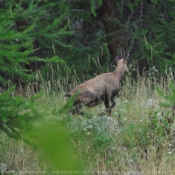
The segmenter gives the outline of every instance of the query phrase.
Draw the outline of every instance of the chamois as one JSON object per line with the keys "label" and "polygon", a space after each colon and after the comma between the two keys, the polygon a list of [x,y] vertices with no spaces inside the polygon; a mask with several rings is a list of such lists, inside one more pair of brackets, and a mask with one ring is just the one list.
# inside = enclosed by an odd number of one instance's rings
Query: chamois
{"label": "chamois", "polygon": [[[118,62],[117,66],[113,72],[108,73],[104,73],[81,84],[77,86],[67,94],[64,96],[69,97],[70,97],[76,93],[78,94],[75,98],[73,106],[75,106],[75,108],[70,110],[71,115],[72,114],[77,114],[75,113],[82,114],[80,110],[83,106],[92,107],[97,105],[103,102],[106,108],[105,112],[106,110],[107,115],[111,115],[111,110],[115,105],[114,97],[118,94],[120,86],[120,81],[124,73],[124,72],[128,72],[127,62],[128,56],[126,58],[118,60]],[[112,103],[110,106],[109,99]]]}

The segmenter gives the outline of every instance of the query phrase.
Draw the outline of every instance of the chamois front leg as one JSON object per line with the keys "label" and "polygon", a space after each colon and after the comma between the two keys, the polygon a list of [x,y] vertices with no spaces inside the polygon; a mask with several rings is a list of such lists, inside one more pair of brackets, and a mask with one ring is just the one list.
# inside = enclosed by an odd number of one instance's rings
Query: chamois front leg
{"label": "chamois front leg", "polygon": [[114,96],[110,96],[112,97],[110,99],[112,103],[110,107],[110,112],[112,109],[112,107],[113,109],[116,104],[114,100]]}
{"label": "chamois front leg", "polygon": [[106,108],[106,112],[108,116],[109,115],[111,114],[110,104],[109,103],[109,99],[105,99],[104,103]]}

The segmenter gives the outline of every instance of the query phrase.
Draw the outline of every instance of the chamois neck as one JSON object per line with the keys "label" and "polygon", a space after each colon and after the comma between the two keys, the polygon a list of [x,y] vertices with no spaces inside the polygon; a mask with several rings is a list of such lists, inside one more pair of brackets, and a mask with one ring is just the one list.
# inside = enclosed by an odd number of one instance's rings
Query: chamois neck
{"label": "chamois neck", "polygon": [[117,66],[117,67],[114,72],[119,79],[119,81],[120,81],[125,71],[124,70],[123,66]]}

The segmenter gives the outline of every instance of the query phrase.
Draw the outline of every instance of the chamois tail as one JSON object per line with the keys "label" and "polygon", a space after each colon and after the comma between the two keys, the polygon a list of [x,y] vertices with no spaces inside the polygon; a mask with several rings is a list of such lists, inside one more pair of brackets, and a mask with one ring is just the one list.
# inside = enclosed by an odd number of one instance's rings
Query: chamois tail
{"label": "chamois tail", "polygon": [[69,94],[65,94],[64,97],[71,97],[71,95]]}

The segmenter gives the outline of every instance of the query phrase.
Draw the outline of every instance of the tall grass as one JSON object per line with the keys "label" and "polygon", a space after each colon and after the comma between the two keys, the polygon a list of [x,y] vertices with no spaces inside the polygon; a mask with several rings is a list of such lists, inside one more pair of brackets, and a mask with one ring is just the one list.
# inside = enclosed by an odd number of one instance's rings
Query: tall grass
{"label": "tall grass", "polygon": [[12,139],[8,138],[4,133],[0,133],[0,174],[20,174],[18,175],[27,174],[34,174],[34,172],[43,173],[44,173],[46,169],[47,161],[43,161],[41,157],[28,145],[24,142],[23,141],[19,141]]}
{"label": "tall grass", "polygon": [[[80,155],[79,158],[85,166],[86,174],[123,174],[132,171],[136,171],[146,175],[155,174],[164,175],[162,174],[171,175],[175,173],[175,167],[173,166],[175,162],[174,150],[171,135],[173,131],[174,121],[171,125],[169,135],[164,133],[165,128],[160,125],[164,125],[160,121],[165,119],[165,115],[172,116],[171,109],[162,107],[158,104],[164,100],[156,91],[154,87],[160,87],[165,93],[169,93],[168,82],[175,82],[173,73],[169,72],[165,75],[157,78],[155,74],[146,72],[142,77],[138,76],[133,80],[129,74],[123,80],[120,95],[116,98],[117,104],[112,113],[112,117],[103,116],[99,113],[104,109],[104,104],[91,108],[82,108],[86,113],[85,117],[80,115],[70,116],[64,112],[60,114],[59,110],[67,101],[63,96],[66,92],[80,82],[76,73],[65,66],[47,64],[45,75],[40,70],[36,75],[36,82],[40,84],[40,90],[42,94],[37,100],[38,111],[42,111],[46,120],[54,120],[66,126],[70,134],[69,138],[71,147]],[[1,133],[1,150],[3,150],[3,155],[1,152],[0,162],[1,168],[6,165],[11,170],[32,170],[36,172],[46,170],[47,163],[45,164],[41,157],[37,154],[28,146],[21,142],[11,140]],[[161,126],[156,129],[149,126],[153,124]],[[30,90],[31,94],[35,93]]]}

